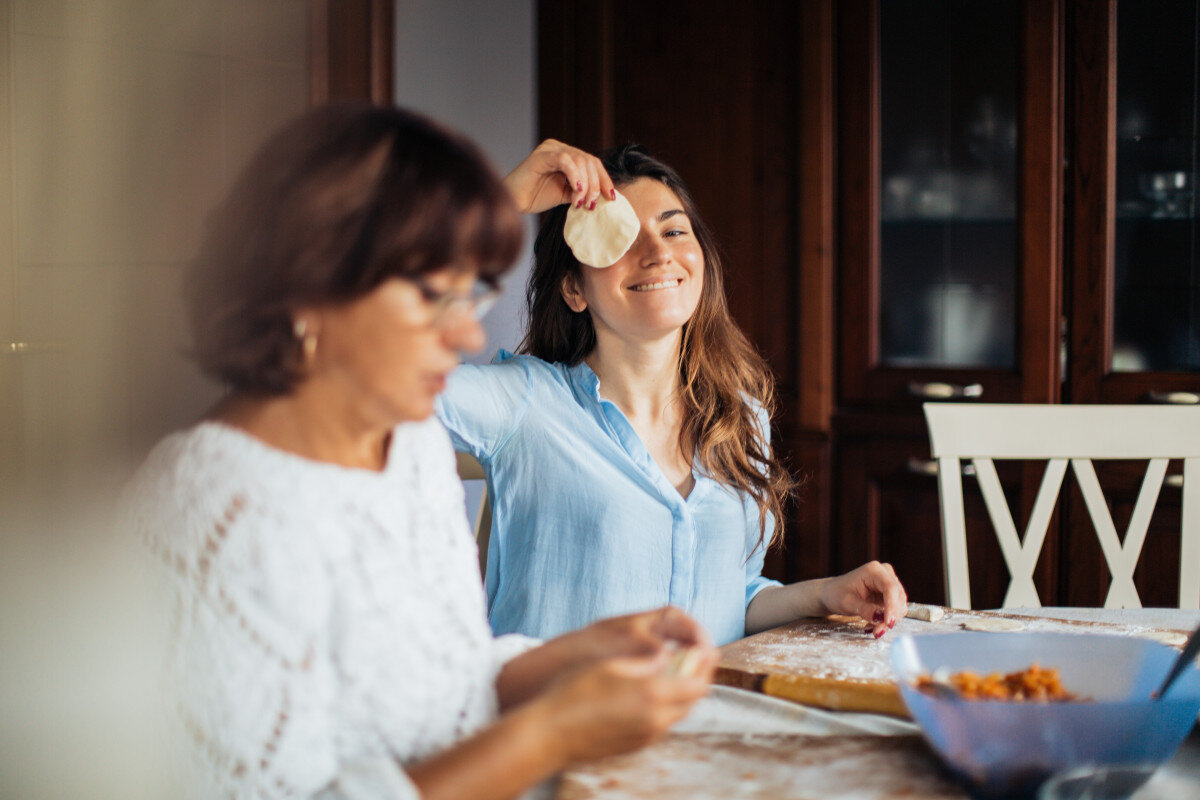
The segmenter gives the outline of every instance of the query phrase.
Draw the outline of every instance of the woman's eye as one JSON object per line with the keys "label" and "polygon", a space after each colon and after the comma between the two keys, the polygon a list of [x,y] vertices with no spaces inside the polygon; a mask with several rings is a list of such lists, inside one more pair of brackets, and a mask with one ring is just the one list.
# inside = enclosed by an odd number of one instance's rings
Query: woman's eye
{"label": "woman's eye", "polygon": [[672,238],[680,236],[685,236],[690,232],[685,229],[670,229],[664,233],[664,236]]}
{"label": "woman's eye", "polygon": [[444,296],[445,292],[440,291],[426,285],[419,285],[418,288],[424,301],[428,303],[436,303]]}

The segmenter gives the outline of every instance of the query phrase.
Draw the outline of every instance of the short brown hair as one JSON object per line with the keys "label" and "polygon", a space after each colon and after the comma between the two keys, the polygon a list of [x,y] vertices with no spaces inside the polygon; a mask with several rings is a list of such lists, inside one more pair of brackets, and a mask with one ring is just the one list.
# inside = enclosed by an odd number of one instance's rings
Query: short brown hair
{"label": "short brown hair", "polygon": [[302,350],[293,332],[292,313],[301,308],[346,302],[363,296],[391,277],[419,275],[457,265],[476,266],[484,279],[493,280],[511,266],[521,249],[522,228],[519,214],[504,186],[473,143],[424,117],[402,109],[351,103],[324,106],[304,114],[271,138],[257,153],[210,219],[207,234],[188,280],[188,305],[193,338],[193,354],[203,371],[242,392],[287,394],[303,376]]}

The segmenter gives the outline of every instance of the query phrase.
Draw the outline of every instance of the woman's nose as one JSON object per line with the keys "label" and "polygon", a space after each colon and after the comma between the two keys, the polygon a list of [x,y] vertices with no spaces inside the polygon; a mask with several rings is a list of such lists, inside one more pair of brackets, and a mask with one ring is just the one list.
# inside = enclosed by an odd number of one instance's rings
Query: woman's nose
{"label": "woman's nose", "polygon": [[472,354],[481,351],[486,343],[486,334],[479,320],[470,310],[462,308],[451,308],[442,324],[442,335],[443,341],[447,347],[461,353]]}
{"label": "woman's nose", "polygon": [[655,266],[670,259],[670,251],[666,241],[655,233],[648,231],[643,231],[640,235],[634,246],[638,250],[639,262],[641,266]]}

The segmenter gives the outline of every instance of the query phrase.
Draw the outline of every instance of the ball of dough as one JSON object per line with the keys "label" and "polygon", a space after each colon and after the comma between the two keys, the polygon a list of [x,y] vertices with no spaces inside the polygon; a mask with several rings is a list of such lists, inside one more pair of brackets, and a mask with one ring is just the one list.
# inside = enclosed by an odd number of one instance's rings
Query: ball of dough
{"label": "ball of dough", "polygon": [[592,267],[601,268],[611,266],[627,252],[637,237],[640,225],[635,212],[628,200],[618,192],[615,200],[609,201],[601,198],[594,210],[572,207],[567,212],[563,233],[565,241],[580,262]]}

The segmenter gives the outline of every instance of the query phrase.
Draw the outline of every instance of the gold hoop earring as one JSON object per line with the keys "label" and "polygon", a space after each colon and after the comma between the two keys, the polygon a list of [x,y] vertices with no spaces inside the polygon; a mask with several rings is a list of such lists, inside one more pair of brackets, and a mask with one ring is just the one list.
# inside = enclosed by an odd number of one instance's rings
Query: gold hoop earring
{"label": "gold hoop earring", "polygon": [[314,358],[317,351],[318,341],[316,335],[310,332],[309,333],[307,320],[301,319],[296,319],[293,324],[293,334],[300,342],[303,359],[306,364],[311,362]]}

